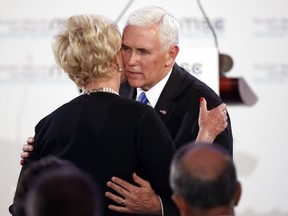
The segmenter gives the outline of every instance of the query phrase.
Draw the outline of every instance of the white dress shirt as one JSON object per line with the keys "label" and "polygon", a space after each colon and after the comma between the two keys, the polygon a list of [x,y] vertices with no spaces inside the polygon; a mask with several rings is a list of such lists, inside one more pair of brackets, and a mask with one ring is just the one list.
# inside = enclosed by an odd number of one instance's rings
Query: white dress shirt
{"label": "white dress shirt", "polygon": [[[172,68],[169,73],[159,82],[157,84],[147,91],[144,91],[149,102],[148,105],[149,105],[154,108],[155,107],[158,100],[162,91],[168,80],[171,74],[172,70]],[[139,96],[143,91],[143,89],[139,88],[137,88],[137,92],[136,99],[138,101]]]}

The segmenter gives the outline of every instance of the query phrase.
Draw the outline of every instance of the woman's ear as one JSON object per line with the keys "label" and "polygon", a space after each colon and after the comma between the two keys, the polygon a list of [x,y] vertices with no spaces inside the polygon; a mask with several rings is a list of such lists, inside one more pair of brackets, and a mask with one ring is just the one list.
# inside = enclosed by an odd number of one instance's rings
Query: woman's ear
{"label": "woman's ear", "polygon": [[117,70],[120,72],[124,71],[123,70],[123,65],[121,52],[118,52],[115,56],[115,62],[117,66]]}

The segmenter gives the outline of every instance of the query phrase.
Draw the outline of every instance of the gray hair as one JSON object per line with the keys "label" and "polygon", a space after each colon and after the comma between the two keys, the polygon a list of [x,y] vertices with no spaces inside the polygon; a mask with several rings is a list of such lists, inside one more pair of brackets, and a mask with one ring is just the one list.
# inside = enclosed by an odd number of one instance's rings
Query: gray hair
{"label": "gray hair", "polygon": [[173,45],[178,45],[179,41],[179,26],[178,22],[174,16],[164,9],[160,7],[156,6],[147,6],[149,7],[144,7],[139,9],[135,11],[129,16],[127,21],[125,25],[125,27],[128,25],[140,26],[141,27],[151,25],[158,25],[159,27],[159,34],[161,46],[163,50],[167,50]]}

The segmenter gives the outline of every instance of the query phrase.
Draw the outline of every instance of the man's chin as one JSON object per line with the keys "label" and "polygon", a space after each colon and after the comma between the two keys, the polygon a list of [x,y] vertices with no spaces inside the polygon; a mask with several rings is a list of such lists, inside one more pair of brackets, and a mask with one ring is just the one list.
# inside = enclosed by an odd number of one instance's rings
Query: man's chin
{"label": "man's chin", "polygon": [[143,86],[143,82],[140,82],[134,79],[127,78],[128,82],[131,87],[137,88],[141,88]]}

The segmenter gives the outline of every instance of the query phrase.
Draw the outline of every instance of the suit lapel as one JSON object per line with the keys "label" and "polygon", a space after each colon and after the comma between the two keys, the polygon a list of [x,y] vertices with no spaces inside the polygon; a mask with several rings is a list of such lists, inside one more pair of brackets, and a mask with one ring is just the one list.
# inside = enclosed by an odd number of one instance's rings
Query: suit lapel
{"label": "suit lapel", "polygon": [[163,90],[162,91],[155,107],[156,112],[157,112],[165,124],[168,121],[175,107],[174,98],[177,98],[181,92],[181,85],[183,77],[181,70],[177,64],[175,62],[175,64],[172,71],[170,76]]}
{"label": "suit lapel", "polygon": [[[156,105],[154,109],[159,115],[163,122],[166,123],[169,119],[174,110],[176,105],[173,101],[174,99],[178,97],[182,90],[183,85],[181,89],[182,80],[184,79],[184,75],[180,67],[175,63],[173,67],[173,69],[169,78],[161,93]],[[120,89],[120,95],[127,98],[135,100],[136,96],[136,90],[135,88],[130,86],[127,80],[121,84]]]}

